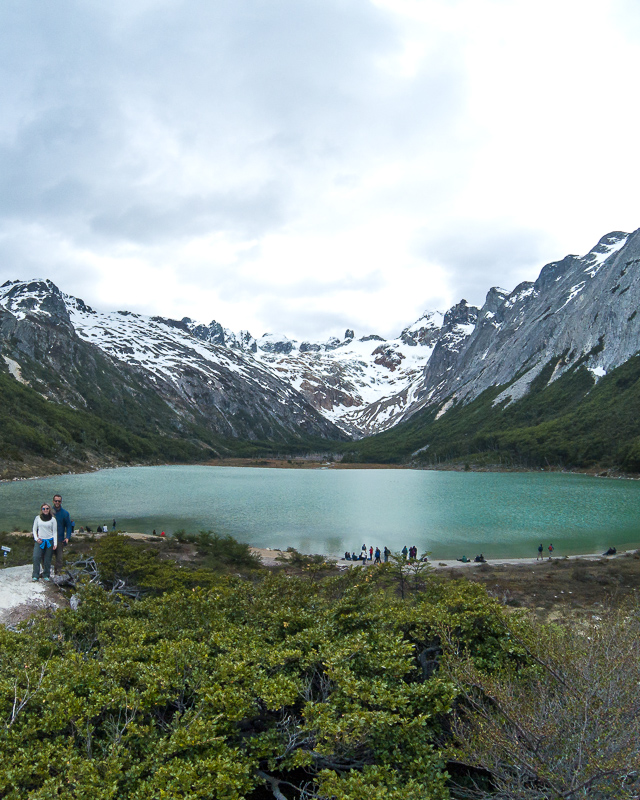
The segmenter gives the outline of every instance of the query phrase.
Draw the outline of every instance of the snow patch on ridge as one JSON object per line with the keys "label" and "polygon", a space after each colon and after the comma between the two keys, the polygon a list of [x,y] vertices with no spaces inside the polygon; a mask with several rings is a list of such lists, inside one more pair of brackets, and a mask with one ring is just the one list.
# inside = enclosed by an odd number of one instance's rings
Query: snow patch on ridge
{"label": "snow patch on ridge", "polygon": [[565,302],[558,309],[558,311],[562,310],[570,302],[584,289],[587,282],[583,281],[571,287],[569,295]]}
{"label": "snow patch on ridge", "polygon": [[625,235],[617,240],[615,237],[608,237],[608,242],[605,244],[600,244],[589,253],[580,259],[589,265],[583,271],[593,278],[599,271],[604,263],[612,255],[624,247],[630,235]]}
{"label": "snow patch on ridge", "polygon": [[537,297],[538,293],[535,289],[534,285],[530,285],[515,294],[507,299],[504,304],[504,307],[508,309],[512,308],[515,305],[528,297],[532,296]]}

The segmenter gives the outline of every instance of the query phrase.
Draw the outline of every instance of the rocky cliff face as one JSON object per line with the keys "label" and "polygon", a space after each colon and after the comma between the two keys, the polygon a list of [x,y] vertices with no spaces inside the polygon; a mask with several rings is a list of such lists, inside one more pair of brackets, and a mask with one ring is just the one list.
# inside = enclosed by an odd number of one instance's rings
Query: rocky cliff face
{"label": "rocky cliff face", "polygon": [[[482,309],[468,306],[464,299],[443,315],[431,312],[403,331],[397,339],[361,352],[350,365],[351,348],[335,349],[332,360],[321,357],[305,363],[306,373],[302,391],[329,416],[357,437],[381,431],[409,418],[424,406],[438,406],[441,415],[456,401],[468,402],[493,385],[511,384],[495,402],[515,400],[523,396],[547,362],[555,362],[551,382],[578,363],[586,365],[596,380],[640,350],[640,231],[630,234],[616,231],[605,236],[583,257],[571,256],[544,266],[536,282],[524,282],[510,292],[497,288],[490,289]],[[296,354],[294,349],[280,359],[278,366],[293,380],[296,376]],[[316,352],[326,354],[327,350],[319,346]],[[363,337],[359,342],[364,345],[371,337]],[[363,369],[356,380],[358,363]]]}
{"label": "rocky cliff face", "polygon": [[640,231],[630,234],[615,232],[603,237],[589,253],[582,257],[570,256],[545,266],[534,283],[523,283],[507,294],[495,289],[490,291],[473,330],[447,369],[444,364],[430,363],[425,371],[420,399],[427,397],[431,403],[441,402],[451,395],[467,402],[490,386],[512,383],[496,401],[517,399],[527,392],[531,383],[549,361],[556,364],[550,382],[578,363],[584,364],[597,379],[614,367],[619,366],[640,349],[640,320],[637,315],[640,293]]}

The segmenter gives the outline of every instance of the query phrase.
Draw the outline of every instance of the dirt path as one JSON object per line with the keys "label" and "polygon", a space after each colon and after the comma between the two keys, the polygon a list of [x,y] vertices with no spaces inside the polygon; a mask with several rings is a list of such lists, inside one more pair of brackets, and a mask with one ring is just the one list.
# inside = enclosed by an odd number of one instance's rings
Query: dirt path
{"label": "dirt path", "polygon": [[37,610],[48,608],[57,608],[67,605],[66,601],[58,591],[53,583],[48,583],[42,580],[34,583],[31,578],[33,568],[30,564],[16,567],[0,568],[0,624],[11,625],[28,618]]}

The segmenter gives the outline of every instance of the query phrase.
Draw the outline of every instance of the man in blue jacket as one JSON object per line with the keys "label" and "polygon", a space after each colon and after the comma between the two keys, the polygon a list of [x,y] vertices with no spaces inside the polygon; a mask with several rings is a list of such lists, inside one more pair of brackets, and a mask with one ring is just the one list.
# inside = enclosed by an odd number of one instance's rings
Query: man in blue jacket
{"label": "man in blue jacket", "polygon": [[58,545],[55,551],[55,560],[54,571],[55,575],[61,575],[63,568],[63,554],[64,546],[68,544],[72,534],[72,528],[70,515],[66,510],[62,508],[62,497],[59,493],[53,496],[53,512],[56,518],[58,529]]}

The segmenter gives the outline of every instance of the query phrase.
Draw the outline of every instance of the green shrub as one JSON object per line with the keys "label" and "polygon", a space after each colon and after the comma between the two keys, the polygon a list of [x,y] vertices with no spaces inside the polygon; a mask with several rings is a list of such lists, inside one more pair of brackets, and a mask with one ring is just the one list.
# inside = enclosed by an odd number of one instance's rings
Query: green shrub
{"label": "green shrub", "polygon": [[[444,761],[438,748],[457,690],[429,666],[428,655],[437,645],[437,626],[447,622],[477,651],[480,635],[498,663],[508,651],[500,636],[501,607],[477,589],[440,586],[416,604],[405,604],[381,590],[364,571],[352,570],[349,574],[318,583],[287,576],[270,576],[256,583],[217,577],[208,588],[182,589],[129,604],[120,602],[93,585],[81,590],[79,611],[62,610],[17,633],[0,628],[0,795],[9,798],[192,798],[249,798],[264,785],[289,793],[285,781],[312,796],[388,800],[446,800]],[[100,541],[102,569],[147,574],[150,563],[111,535]]]}

